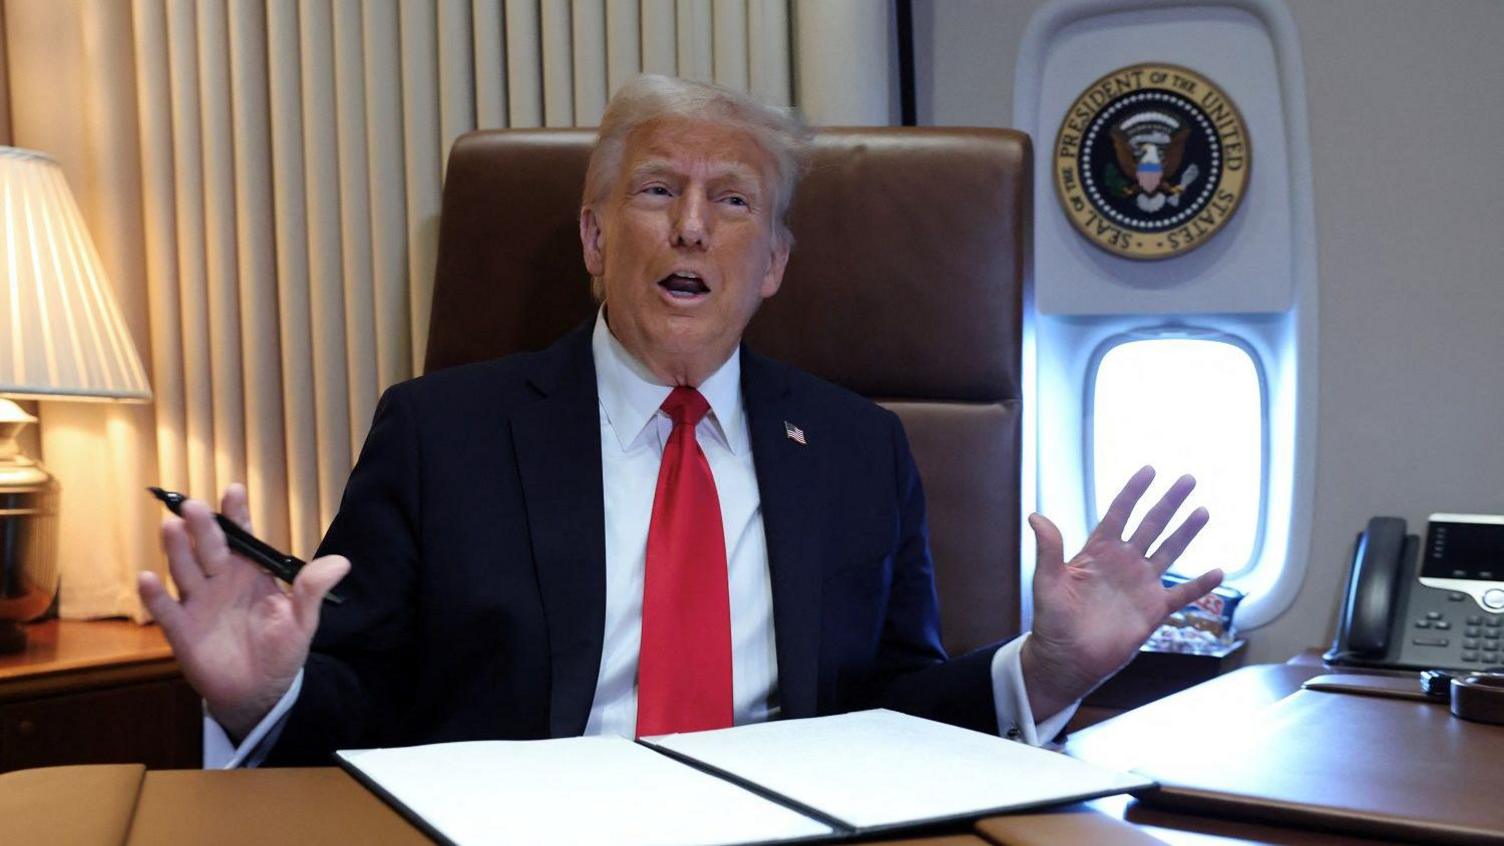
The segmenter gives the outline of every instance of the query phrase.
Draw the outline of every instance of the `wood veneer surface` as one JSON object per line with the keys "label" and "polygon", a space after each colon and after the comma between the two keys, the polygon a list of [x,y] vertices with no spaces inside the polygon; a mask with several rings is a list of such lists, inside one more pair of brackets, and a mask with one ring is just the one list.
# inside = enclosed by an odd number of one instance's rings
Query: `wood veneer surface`
{"label": "wood veneer surface", "polygon": [[159,627],[122,620],[79,621],[53,621],[25,626],[29,644],[24,652],[10,655],[0,655],[0,682],[10,679],[134,664],[170,661],[173,653]]}

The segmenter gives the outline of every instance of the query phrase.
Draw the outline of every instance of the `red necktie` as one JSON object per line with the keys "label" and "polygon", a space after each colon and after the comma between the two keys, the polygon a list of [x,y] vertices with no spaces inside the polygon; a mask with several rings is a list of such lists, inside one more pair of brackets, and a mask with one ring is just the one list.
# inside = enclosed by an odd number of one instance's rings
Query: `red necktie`
{"label": "red necktie", "polygon": [[710,407],[702,395],[692,388],[676,387],[660,407],[674,422],[661,462],[647,541],[639,670],[637,734],[643,736],[727,727],[732,724],[732,674],[727,562],[719,501],[710,467],[696,440],[695,429]]}

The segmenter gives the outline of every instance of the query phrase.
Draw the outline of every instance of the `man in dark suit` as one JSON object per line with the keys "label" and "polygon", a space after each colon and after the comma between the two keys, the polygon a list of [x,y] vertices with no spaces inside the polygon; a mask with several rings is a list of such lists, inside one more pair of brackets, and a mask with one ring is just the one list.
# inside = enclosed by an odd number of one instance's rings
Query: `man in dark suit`
{"label": "man in dark suit", "polygon": [[[898,418],[859,397],[740,347],[742,332],[763,299],[777,292],[792,243],[783,220],[792,195],[799,130],[781,113],[716,87],[646,76],[626,85],[609,106],[589,171],[580,222],[582,248],[604,306],[597,318],[543,352],[446,370],[394,387],[385,396],[321,551],[290,592],[228,550],[206,504],[191,502],[163,527],[164,546],[183,599],[175,602],[149,573],[139,587],[227,743],[222,762],[325,763],[334,749],[486,738],[537,738],[585,733],[651,734],[886,706],[987,731],[1053,735],[1083,693],[1123,664],[1166,615],[1212,589],[1220,572],[1167,591],[1158,580],[1206,521],[1199,508],[1148,555],[1192,487],[1179,480],[1125,541],[1125,521],[1153,477],[1146,467],[1129,482],[1080,553],[1067,564],[1056,529],[1038,514],[1030,520],[1038,541],[1034,630],[1023,638],[951,659],[941,649],[921,487]],[[221,508],[246,523],[245,491],[232,485]],[[345,604],[322,608],[320,599],[338,581]]]}

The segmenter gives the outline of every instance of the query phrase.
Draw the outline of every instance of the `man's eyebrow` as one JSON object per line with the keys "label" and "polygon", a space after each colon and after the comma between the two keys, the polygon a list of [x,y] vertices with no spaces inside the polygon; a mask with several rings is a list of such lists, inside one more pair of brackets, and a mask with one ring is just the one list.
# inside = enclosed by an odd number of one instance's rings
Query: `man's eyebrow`
{"label": "man's eyebrow", "polygon": [[659,160],[647,160],[634,166],[630,172],[631,178],[638,179],[653,176],[672,174],[675,170],[667,161]]}
{"label": "man's eyebrow", "polygon": [[[730,182],[754,191],[761,186],[761,181],[756,170],[748,165],[738,162],[732,162],[715,167],[708,181],[719,184]],[[677,176],[681,172],[673,164],[665,160],[649,159],[637,164],[631,169],[629,177],[634,181],[661,176]]]}
{"label": "man's eyebrow", "polygon": [[738,186],[754,190],[760,188],[761,184],[760,176],[756,170],[744,164],[738,163],[733,163],[725,167],[718,169],[709,180],[714,183],[732,183]]}

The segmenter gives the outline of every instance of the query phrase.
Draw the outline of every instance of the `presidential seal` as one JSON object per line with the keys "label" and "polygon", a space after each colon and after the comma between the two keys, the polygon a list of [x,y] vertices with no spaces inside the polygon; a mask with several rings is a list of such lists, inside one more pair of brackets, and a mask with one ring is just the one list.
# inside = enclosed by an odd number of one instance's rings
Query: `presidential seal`
{"label": "presidential seal", "polygon": [[1186,68],[1164,64],[1140,64],[1109,73],[1090,85],[1069,108],[1057,135],[1053,158],[1055,187],[1065,213],[1077,231],[1094,244],[1119,256],[1148,260],[1170,258],[1200,246],[1222,228],[1236,211],[1246,187],[1252,159],[1245,124],[1233,102],[1210,80]]}

